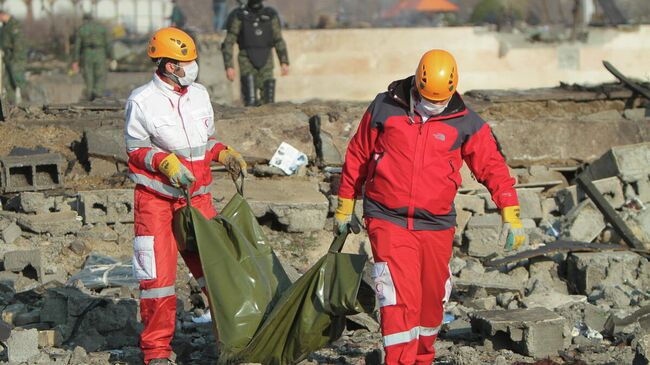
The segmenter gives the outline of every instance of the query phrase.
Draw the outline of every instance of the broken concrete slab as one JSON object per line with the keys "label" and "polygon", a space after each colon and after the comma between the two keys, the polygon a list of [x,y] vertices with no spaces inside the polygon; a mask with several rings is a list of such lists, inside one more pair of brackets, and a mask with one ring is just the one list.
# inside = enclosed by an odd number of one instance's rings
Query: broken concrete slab
{"label": "broken concrete slab", "polygon": [[[608,178],[592,181],[598,190],[607,200],[611,204],[613,208],[618,209],[625,203],[625,197],[622,184],[618,177],[610,177]],[[581,188],[576,185],[573,185],[557,192],[555,196],[555,199],[562,214],[568,214],[569,211],[578,205],[578,203],[588,198],[586,194]]]}
{"label": "broken concrete slab", "polygon": [[567,277],[570,278],[569,284],[575,292],[586,295],[590,294],[592,290],[602,286],[630,285],[634,287],[645,288],[650,287],[650,264],[642,257],[635,253],[626,251],[618,252],[576,253],[571,253],[567,259]]}
{"label": "broken concrete slab", "polygon": [[85,224],[106,223],[128,223],[133,222],[133,218],[134,196],[133,189],[110,189],[106,190],[84,191],[78,192],[79,214],[83,217]]}
{"label": "broken concrete slab", "polygon": [[474,195],[462,194],[457,194],[454,200],[454,204],[457,212],[462,211],[460,210],[468,211],[475,214],[482,215],[485,213],[485,203],[483,199],[478,196]]}
{"label": "broken concrete slab", "polygon": [[565,322],[564,318],[545,308],[534,308],[503,311],[490,311],[476,312],[470,315],[473,329],[491,340],[495,348],[506,348],[522,354],[536,358],[542,358],[553,355],[557,355],[558,351],[564,349],[564,339],[563,335]]}
{"label": "broken concrete slab", "polygon": [[278,113],[272,115],[262,114],[233,115],[233,118],[227,117],[215,120],[215,127],[219,132],[220,141],[228,145],[237,146],[237,150],[247,158],[260,161],[268,161],[273,155],[282,142],[288,143],[305,154],[311,159],[315,156],[313,141],[309,129],[309,118],[305,113],[298,111]]}
{"label": "broken concrete slab", "polygon": [[517,193],[519,200],[520,208],[520,212],[521,218],[527,218],[535,220],[541,220],[543,217],[542,204],[541,206],[540,194],[543,190],[542,188],[532,188],[528,189],[517,189]]}
{"label": "broken concrete slab", "polygon": [[467,252],[470,256],[479,257],[485,257],[503,251],[503,246],[500,242],[500,237],[503,225],[501,216],[497,214],[489,214],[487,215],[478,215],[472,216],[466,226],[464,234],[467,240]]}
{"label": "broken concrete slab", "polygon": [[650,174],[650,142],[627,145],[620,145],[612,148],[599,158],[591,163],[587,170],[593,180],[603,179],[607,177],[618,176],[625,182],[631,182],[643,179],[647,179]]}
{"label": "broken concrete slab", "polygon": [[529,276],[530,278],[527,283],[527,290],[529,294],[555,293],[564,294],[569,294],[567,285],[559,276],[560,268],[558,263],[551,260],[545,260],[531,260],[531,263],[529,267]]}
{"label": "broken concrete slab", "polygon": [[627,119],[635,121],[639,121],[645,119],[650,118],[650,109],[646,108],[635,108],[633,109],[625,109],[623,112],[623,116]]}
{"label": "broken concrete slab", "polygon": [[600,332],[604,331],[606,322],[610,314],[608,310],[596,306],[589,303],[585,303],[583,311],[584,322],[588,327]]}
{"label": "broken concrete slab", "polygon": [[485,272],[479,275],[472,270],[464,269],[460,274],[459,278],[453,281],[455,287],[459,289],[466,290],[473,288],[477,288],[484,289],[488,294],[493,295],[505,292],[512,292],[524,294],[524,282],[512,276],[495,271]]}
{"label": "broken concrete slab", "polygon": [[571,295],[554,292],[547,292],[545,293],[536,293],[526,297],[521,300],[526,308],[546,308],[552,310],[561,307],[579,303],[587,303],[587,297],[582,295]]}
{"label": "broken concrete slab", "polygon": [[9,362],[16,363],[20,363],[29,361],[32,358],[39,355],[38,344],[38,330],[34,329],[25,330],[19,329],[15,329],[7,341],[7,353]]}
{"label": "broken concrete slab", "polygon": [[650,334],[645,334],[636,340],[635,355],[632,365],[650,365]]}
{"label": "broken concrete slab", "polygon": [[0,238],[3,242],[7,244],[11,244],[22,235],[22,231],[15,221],[2,217],[0,219]]}
{"label": "broken concrete slab", "polygon": [[561,237],[568,238],[572,240],[584,242],[592,242],[605,228],[605,222],[602,214],[591,200],[585,200],[577,205],[562,218],[561,223]]}
{"label": "broken concrete slab", "polygon": [[[275,221],[281,225],[287,232],[304,232],[317,231],[323,229],[327,216],[330,201],[319,190],[318,183],[307,180],[300,180],[292,178],[284,178],[283,183],[279,184],[272,180],[247,180],[245,189],[246,199],[258,219]],[[213,184],[213,196],[216,200],[217,209],[220,210],[229,200],[235,190],[232,182],[220,180]]]}
{"label": "broken concrete slab", "polygon": [[119,161],[125,163],[128,161],[127,151],[124,136],[124,128],[96,128],[94,129],[88,129],[84,131],[84,138],[88,151],[88,155],[92,157],[98,157],[115,161]]}
{"label": "broken concrete slab", "polygon": [[49,233],[55,236],[62,236],[68,233],[76,233],[81,229],[82,225],[81,217],[77,216],[77,213],[73,211],[68,211],[66,212],[60,212],[41,214],[24,214],[18,215],[17,224],[23,228],[32,232],[41,234],[45,233]]}

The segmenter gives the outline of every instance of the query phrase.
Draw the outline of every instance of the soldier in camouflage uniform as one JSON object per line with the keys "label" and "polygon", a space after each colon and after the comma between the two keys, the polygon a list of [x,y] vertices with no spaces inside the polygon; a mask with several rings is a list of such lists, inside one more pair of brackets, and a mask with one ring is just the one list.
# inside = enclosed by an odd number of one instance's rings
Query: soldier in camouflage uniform
{"label": "soldier in camouflage uniform", "polygon": [[[106,80],[108,69],[108,59],[112,59],[112,51],[109,32],[105,26],[93,19],[90,14],[84,14],[84,24],[78,29],[74,47],[72,68],[74,72],[78,72],[80,63],[83,70],[82,74],[86,85],[86,98],[91,101],[104,95]],[[110,62],[115,65],[115,60]]]}
{"label": "soldier in camouflage uniform", "polygon": [[24,74],[27,56],[20,22],[4,10],[0,10],[0,20],[3,24],[0,34],[0,46],[3,52],[3,66],[2,87],[6,92],[9,103],[19,103],[21,100],[21,88],[24,92],[24,87],[26,83],[25,75]]}
{"label": "soldier in camouflage uniform", "polygon": [[276,11],[272,8],[263,6],[262,0],[248,0],[247,5],[234,10],[228,17],[227,26],[227,35],[222,45],[222,50],[227,77],[230,81],[234,81],[236,75],[234,67],[233,54],[234,43],[238,42],[239,50],[238,60],[241,76],[241,93],[246,106],[258,105],[258,89],[261,94],[261,104],[274,103],[275,81],[273,77],[274,62],[271,50],[274,46],[281,65],[281,75],[286,76],[289,70],[289,60],[286,44],[282,37],[280,20]]}

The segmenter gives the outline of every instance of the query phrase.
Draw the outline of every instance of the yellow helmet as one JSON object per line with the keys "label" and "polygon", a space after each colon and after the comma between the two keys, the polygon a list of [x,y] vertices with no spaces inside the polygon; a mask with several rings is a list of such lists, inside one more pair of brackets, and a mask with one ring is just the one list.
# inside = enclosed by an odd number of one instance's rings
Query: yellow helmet
{"label": "yellow helmet", "polygon": [[198,56],[197,49],[193,39],[186,33],[177,28],[169,27],[158,30],[152,37],[149,43],[147,53],[150,57],[155,59],[163,57],[183,62],[196,60]]}
{"label": "yellow helmet", "polygon": [[440,101],[450,98],[456,91],[458,80],[458,72],[456,62],[454,58],[449,52],[442,50],[432,50],[425,53],[421,59],[416,72],[416,87],[421,96],[429,100]]}

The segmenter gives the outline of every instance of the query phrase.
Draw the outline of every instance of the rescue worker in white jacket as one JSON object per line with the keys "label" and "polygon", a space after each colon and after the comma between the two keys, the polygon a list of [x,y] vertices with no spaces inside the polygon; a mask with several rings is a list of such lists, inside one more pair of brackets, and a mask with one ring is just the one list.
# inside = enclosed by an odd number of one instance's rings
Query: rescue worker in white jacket
{"label": "rescue worker in white jacket", "polygon": [[[173,212],[186,204],[184,189],[188,189],[194,207],[198,209],[209,219],[216,215],[209,189],[212,180],[210,165],[213,160],[223,164],[233,173],[246,172],[246,164],[242,156],[233,149],[214,139],[214,115],[208,93],[203,86],[194,82],[198,74],[197,49],[191,37],[178,28],[164,28],[154,34],[148,46],[148,54],[158,67],[152,81],[134,90],[126,103],[125,136],[129,159],[130,178],[136,183],[134,202],[135,235],[133,264],[135,277],[140,280],[140,301],[141,317],[144,327],[140,342],[145,364],[153,365],[170,364],[171,342],[174,333],[176,309],[175,280],[177,265],[177,246],[172,230]],[[180,252],[193,275],[204,289],[205,283],[198,254],[190,252]]]}

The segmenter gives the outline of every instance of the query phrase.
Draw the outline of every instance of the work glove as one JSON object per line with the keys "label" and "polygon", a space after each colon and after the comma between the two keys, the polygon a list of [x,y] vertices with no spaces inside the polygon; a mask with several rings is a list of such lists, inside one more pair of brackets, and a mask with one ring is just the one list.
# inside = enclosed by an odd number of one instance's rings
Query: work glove
{"label": "work glove", "polygon": [[169,154],[166,158],[162,160],[159,166],[158,170],[162,173],[169,178],[170,181],[173,186],[178,188],[185,187],[190,187],[196,180],[190,170],[183,165],[175,154]]}
{"label": "work glove", "polygon": [[502,220],[504,224],[503,230],[503,234],[507,234],[504,247],[506,251],[515,250],[519,249],[525,242],[527,238],[520,219],[520,206],[510,206],[502,209]]}
{"label": "work glove", "polygon": [[245,178],[247,174],[247,164],[242,155],[231,147],[227,147],[227,148],[219,152],[218,158],[218,162],[224,165],[230,174],[236,177],[241,173]]}
{"label": "work glove", "polygon": [[352,219],[352,215],[354,212],[355,200],[353,199],[338,197],[338,202],[334,217],[334,231],[338,234],[342,233],[346,231]]}
{"label": "work glove", "polygon": [[112,72],[113,71],[117,70],[118,64],[117,60],[113,59],[109,62],[109,68]]}

